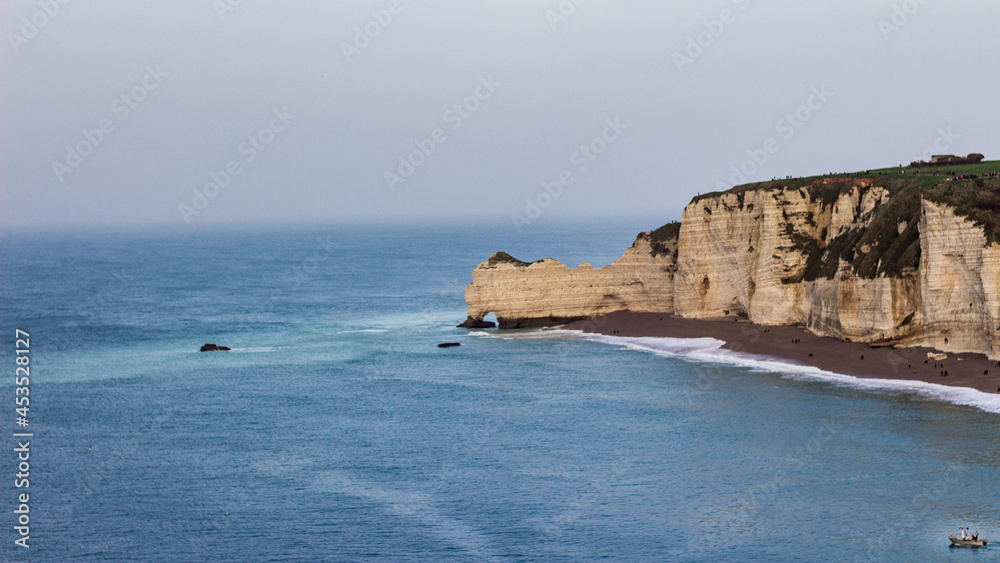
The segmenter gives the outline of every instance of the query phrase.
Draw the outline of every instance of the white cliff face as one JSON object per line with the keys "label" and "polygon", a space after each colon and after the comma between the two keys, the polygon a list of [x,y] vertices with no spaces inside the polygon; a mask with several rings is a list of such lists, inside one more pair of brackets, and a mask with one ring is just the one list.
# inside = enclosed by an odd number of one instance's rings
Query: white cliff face
{"label": "white cliff face", "polygon": [[[840,235],[870,226],[878,206],[888,202],[888,191],[863,181],[841,192],[831,206],[810,199],[805,192],[786,190],[756,190],[746,193],[740,202],[732,192],[693,203],[684,212],[679,240],[678,270],[675,279],[675,308],[678,315],[700,318],[739,314],[763,325],[802,325],[817,334],[878,345],[926,346],[954,352],[978,352],[1000,358],[1000,246],[987,244],[981,227],[956,214],[950,207],[920,200],[919,235],[920,255],[919,268],[904,268],[894,276],[860,277],[850,264],[842,259],[832,279],[819,278],[808,281],[793,281],[809,259],[810,249],[825,249]],[[862,255],[873,249],[861,242],[853,251]],[[901,235],[909,224],[900,221],[894,234]]]}
{"label": "white cliff face", "polygon": [[481,264],[473,271],[473,283],[465,290],[470,319],[480,320],[489,312],[495,313],[502,328],[513,328],[557,324],[571,320],[594,317],[615,311],[660,312],[673,310],[673,251],[653,257],[654,250],[648,237],[640,235],[633,247],[611,265],[598,269],[585,262],[574,270],[555,260],[548,259],[528,264],[494,256],[490,261]]}
{"label": "white cliff face", "polygon": [[[846,340],[877,343],[908,340],[920,328],[916,312],[920,305],[919,282],[916,269],[910,268],[904,269],[899,276],[867,278],[857,276],[850,263],[840,260],[833,279],[817,279],[803,283],[802,319],[798,322],[814,333]],[[822,247],[830,245],[839,236],[854,230],[866,228],[872,220],[875,208],[889,199],[889,194],[884,188],[870,187],[869,181],[862,181],[838,197],[831,210],[830,227]],[[896,234],[902,234],[908,225],[904,223],[896,225]],[[855,250],[863,254],[870,250],[865,243]]]}
{"label": "white cliff face", "polygon": [[[869,180],[858,180],[831,203],[813,199],[806,189],[769,189],[747,190],[741,194],[728,193],[695,201],[685,209],[680,229],[678,267],[675,291],[676,314],[698,318],[729,316],[745,316],[763,325],[805,324],[808,313],[806,285],[801,283],[811,258],[838,236],[861,222],[869,220],[876,205],[889,196],[883,188],[872,188]],[[821,180],[835,187],[845,183],[843,179]]]}
{"label": "white cliff face", "polygon": [[479,319],[492,310],[505,327],[552,325],[621,310],[670,313],[692,318],[741,316],[763,325],[800,325],[817,334],[876,345],[927,346],[951,352],[978,352],[1000,359],[1000,245],[988,243],[982,227],[957,214],[950,207],[923,199],[924,192],[907,191],[902,199],[868,179],[823,178],[801,189],[775,183],[699,198],[686,207],[676,240],[669,242],[670,251],[655,257],[650,239],[645,233],[615,264],[598,270],[584,263],[574,271],[551,259],[529,264],[503,259],[480,264],[466,293],[470,319]]}
{"label": "white cliff face", "polygon": [[998,325],[1000,314],[997,290],[1000,283],[1000,248],[994,244],[987,245],[982,229],[964,218],[956,215],[952,209],[946,206],[923,201],[921,218],[921,239],[922,251],[920,264],[921,278],[920,291],[923,297],[921,310],[925,344],[946,351],[981,351],[995,358],[1000,356],[1000,334]]}
{"label": "white cliff face", "polygon": [[834,337],[843,340],[876,344],[893,344],[920,345],[920,321],[919,310],[920,302],[919,281],[916,272],[912,270],[899,277],[880,277],[873,279],[846,276],[831,280],[822,279],[803,283],[803,293],[808,300],[803,304],[804,320],[800,323],[815,334]]}

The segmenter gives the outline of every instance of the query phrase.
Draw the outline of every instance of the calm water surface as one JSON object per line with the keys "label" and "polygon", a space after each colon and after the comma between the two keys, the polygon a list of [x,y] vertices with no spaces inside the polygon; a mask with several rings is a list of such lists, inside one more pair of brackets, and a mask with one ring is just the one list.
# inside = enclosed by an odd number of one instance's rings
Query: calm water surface
{"label": "calm water surface", "polygon": [[[464,227],[312,228],[258,230],[15,232],[0,242],[1,303],[8,430],[14,432],[14,328],[31,332],[31,549],[14,547],[14,438],[7,438],[3,457],[3,559],[42,561],[476,561],[480,560],[833,561],[988,561],[997,550],[949,550],[946,535],[967,524],[1000,541],[998,403],[946,393],[865,388],[722,354],[713,343],[590,338],[559,331],[496,333],[454,329],[465,313],[462,293],[476,264],[501,249],[527,261],[545,257],[604,265],[620,255],[639,230],[658,224],[550,224],[521,237],[508,225]],[[231,346],[230,353],[198,353],[206,341]],[[437,349],[443,341],[462,342],[460,349]]]}

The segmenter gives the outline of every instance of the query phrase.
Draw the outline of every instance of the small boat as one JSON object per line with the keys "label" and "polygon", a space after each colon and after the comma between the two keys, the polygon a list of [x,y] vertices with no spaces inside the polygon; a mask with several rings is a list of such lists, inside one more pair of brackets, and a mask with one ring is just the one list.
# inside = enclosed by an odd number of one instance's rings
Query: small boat
{"label": "small boat", "polygon": [[974,540],[970,539],[965,539],[957,538],[953,535],[948,535],[953,547],[983,547],[987,546],[988,541],[985,539],[978,539]]}

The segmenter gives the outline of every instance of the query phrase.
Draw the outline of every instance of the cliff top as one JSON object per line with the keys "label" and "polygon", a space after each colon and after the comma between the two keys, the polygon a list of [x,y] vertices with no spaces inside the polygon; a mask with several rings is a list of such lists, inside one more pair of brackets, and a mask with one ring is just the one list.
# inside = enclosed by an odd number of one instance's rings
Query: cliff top
{"label": "cliff top", "polygon": [[826,246],[795,231],[788,233],[796,244],[806,250],[809,255],[807,268],[802,274],[806,280],[833,277],[842,261],[850,262],[856,274],[863,278],[872,278],[883,275],[896,275],[908,268],[917,268],[920,253],[918,225],[921,199],[950,206],[954,211],[982,228],[987,241],[1000,243],[1000,160],[971,164],[925,167],[900,167],[852,173],[779,180],[737,186],[727,191],[700,195],[692,200],[692,204],[726,194],[736,194],[742,207],[744,194],[754,191],[770,191],[799,190],[808,194],[811,199],[825,206],[831,206],[843,192],[856,188],[882,188],[888,192],[889,199],[875,209],[871,220],[862,228],[851,229],[835,238]]}
{"label": "cliff top", "polygon": [[771,190],[807,188],[814,199],[832,202],[836,200],[841,188],[854,185],[853,181],[864,179],[871,180],[874,184],[888,189],[894,194],[906,188],[927,188],[949,182],[960,182],[1000,176],[1000,160],[970,164],[927,167],[914,167],[906,166],[878,169],[847,173],[834,173],[818,176],[766,181],[736,186],[726,191],[701,194],[692,199],[692,203],[708,198],[717,197],[726,193],[741,194],[751,190]]}
{"label": "cliff top", "polygon": [[[897,274],[918,265],[920,254],[918,224],[921,199],[947,205],[982,228],[988,241],[1000,243],[1000,160],[971,164],[885,168],[859,172],[767,181],[737,186],[727,191],[702,194],[692,199],[693,203],[727,194],[736,194],[742,207],[744,194],[753,191],[803,190],[812,200],[831,207],[841,194],[857,187],[886,189],[890,198],[874,211],[874,215],[864,228],[853,229],[840,235],[825,246],[793,230],[788,235],[810,255],[806,269],[799,275],[808,280],[833,277],[842,261],[851,263],[856,273],[863,278]],[[680,222],[671,222],[653,231],[638,234],[637,240],[649,240],[653,258],[661,256],[677,258]],[[524,262],[504,252],[497,252],[483,265],[489,269],[505,263],[523,268],[542,261]]]}
{"label": "cliff top", "polygon": [[[692,199],[692,203],[726,194],[736,194],[742,202],[742,195],[749,191],[803,189],[809,193],[812,199],[828,205],[834,203],[843,190],[853,188],[860,182],[870,182],[871,186],[885,188],[894,200],[902,194],[908,194],[903,199],[919,201],[920,196],[931,201],[952,206],[958,214],[966,217],[983,228],[988,240],[1000,243],[1000,161],[987,161],[982,163],[928,167],[895,167],[858,172],[769,181],[740,185],[726,191],[702,194]],[[898,201],[902,211],[914,211],[913,202]]]}
{"label": "cliff top", "polygon": [[927,188],[946,182],[994,177],[1000,173],[1000,159],[974,164],[965,164],[949,166],[919,167],[906,166],[891,168],[884,168],[855,172],[837,173],[752,183],[739,185],[723,192],[712,192],[698,195],[691,202],[695,202],[706,198],[717,197],[725,193],[741,194],[751,190],[758,190],[810,188],[819,192],[813,194],[813,198],[834,201],[840,193],[838,188],[852,180],[868,179],[885,188],[899,188],[914,187]]}
{"label": "cliff top", "polygon": [[509,254],[501,251],[502,252],[496,252],[486,263],[486,267],[494,267],[500,264],[511,264],[520,267],[526,267],[532,264],[532,263],[522,261],[515,258]]}
{"label": "cliff top", "polygon": [[637,241],[641,239],[649,240],[652,251],[652,256],[655,258],[661,255],[666,256],[671,256],[676,260],[678,249],[677,243],[681,226],[681,222],[671,222],[653,231],[640,233],[637,238]]}

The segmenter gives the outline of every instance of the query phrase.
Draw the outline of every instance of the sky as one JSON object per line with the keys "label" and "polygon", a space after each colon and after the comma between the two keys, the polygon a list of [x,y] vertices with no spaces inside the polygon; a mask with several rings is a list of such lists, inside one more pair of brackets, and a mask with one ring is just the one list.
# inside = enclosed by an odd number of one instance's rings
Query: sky
{"label": "sky", "polygon": [[1000,160],[999,42],[995,40],[1000,4],[994,0],[814,0],[710,0],[690,2],[583,0],[394,0],[358,1],[172,0],[168,2],[53,0],[5,0],[0,22],[5,41],[0,47],[0,226],[35,226],[337,222],[501,220],[520,230],[537,223],[583,216],[651,216],[673,221],[693,196],[745,182],[896,165],[935,154],[981,153]]}

